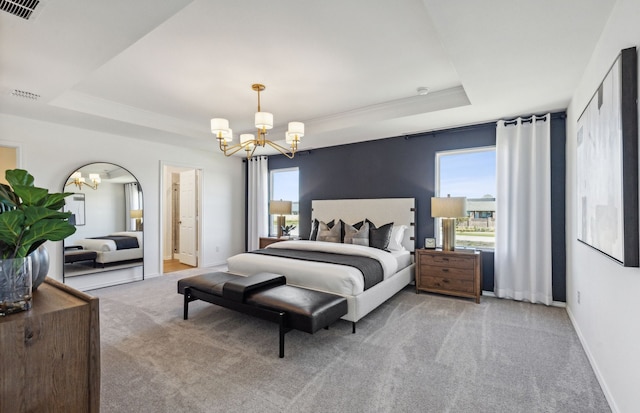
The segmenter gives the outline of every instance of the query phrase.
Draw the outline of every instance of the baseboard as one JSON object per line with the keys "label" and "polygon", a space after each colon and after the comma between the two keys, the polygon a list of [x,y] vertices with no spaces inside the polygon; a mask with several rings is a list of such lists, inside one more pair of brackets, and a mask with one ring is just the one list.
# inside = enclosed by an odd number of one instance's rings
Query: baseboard
{"label": "baseboard", "polygon": [[[566,304],[565,302],[553,301],[552,302],[550,305],[550,306],[562,308],[566,308]],[[488,296],[496,298],[500,298],[501,297],[497,297],[493,291],[484,291],[483,289],[482,294],[484,296]]]}
{"label": "baseboard", "polygon": [[566,307],[567,312],[585,353],[593,370],[612,412],[613,413],[618,413],[619,410],[607,385],[590,350],[588,345],[571,311],[571,307]]}
{"label": "baseboard", "polygon": [[227,265],[227,261],[226,260],[222,260],[224,261],[220,261],[211,263],[201,263],[203,264],[199,267],[201,268],[218,267],[218,266]]}
{"label": "baseboard", "polygon": [[81,291],[87,291],[123,284],[141,281],[148,276],[143,274],[142,267],[132,267],[126,269],[110,271],[81,276],[72,277],[65,279],[65,284]]}

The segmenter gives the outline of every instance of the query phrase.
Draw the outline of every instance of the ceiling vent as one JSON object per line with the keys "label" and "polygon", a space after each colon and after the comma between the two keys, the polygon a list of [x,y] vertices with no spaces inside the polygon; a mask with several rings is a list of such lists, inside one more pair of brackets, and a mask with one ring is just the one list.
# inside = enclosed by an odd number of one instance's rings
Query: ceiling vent
{"label": "ceiling vent", "polygon": [[0,0],[0,10],[7,12],[11,14],[27,20],[31,17],[36,8],[39,4],[41,0]]}
{"label": "ceiling vent", "polygon": [[40,95],[33,93],[16,89],[15,89],[11,91],[11,95],[17,97],[34,100],[38,100],[40,97]]}

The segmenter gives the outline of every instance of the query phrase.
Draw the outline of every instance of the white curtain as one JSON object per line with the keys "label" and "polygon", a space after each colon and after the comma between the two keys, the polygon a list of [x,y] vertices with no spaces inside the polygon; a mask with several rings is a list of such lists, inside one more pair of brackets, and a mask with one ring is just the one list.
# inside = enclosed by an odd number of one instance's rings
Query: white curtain
{"label": "white curtain", "polygon": [[142,192],[137,182],[124,184],[125,194],[125,217],[126,231],[136,231],[136,219],[131,217],[131,210],[143,210],[142,196]]}
{"label": "white curtain", "polygon": [[550,173],[550,113],[542,117],[535,117],[507,122],[499,121],[497,125],[496,148],[497,176],[495,274],[494,292],[499,297],[550,305],[552,301],[551,248],[551,196]]}
{"label": "white curtain", "polygon": [[259,237],[268,235],[268,158],[263,156],[251,158],[248,162],[248,208],[247,231],[247,247],[249,251],[254,250],[259,248]]}

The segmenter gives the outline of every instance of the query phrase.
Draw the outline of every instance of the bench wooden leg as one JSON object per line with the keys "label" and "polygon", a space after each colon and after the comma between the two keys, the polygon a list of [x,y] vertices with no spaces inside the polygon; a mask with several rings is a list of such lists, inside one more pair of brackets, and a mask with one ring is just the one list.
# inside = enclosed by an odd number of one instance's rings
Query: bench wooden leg
{"label": "bench wooden leg", "polygon": [[356,322],[352,322],[352,334],[355,334],[356,332]]}

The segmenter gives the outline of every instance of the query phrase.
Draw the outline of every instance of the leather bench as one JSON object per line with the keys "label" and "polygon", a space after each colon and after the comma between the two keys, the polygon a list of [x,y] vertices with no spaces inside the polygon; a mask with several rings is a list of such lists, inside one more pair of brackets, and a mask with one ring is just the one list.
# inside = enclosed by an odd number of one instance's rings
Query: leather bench
{"label": "leather bench", "polygon": [[93,266],[95,269],[96,265],[97,252],[91,250],[74,249],[70,250],[64,250],[64,263],[67,264],[83,261],[93,261]]}
{"label": "leather bench", "polygon": [[246,277],[223,272],[214,272],[182,279],[177,282],[178,293],[184,295],[183,319],[188,320],[188,306],[191,301],[200,300],[215,304],[279,324],[279,356],[284,358],[284,334],[293,329],[313,334],[322,328],[326,328],[348,312],[346,298],[333,294],[286,285],[286,278],[280,274],[262,273]]}

